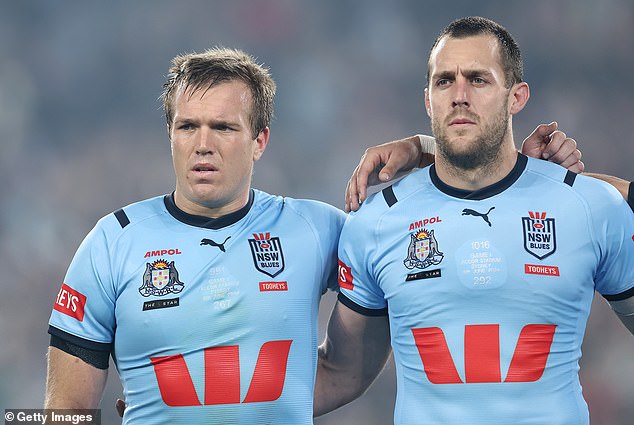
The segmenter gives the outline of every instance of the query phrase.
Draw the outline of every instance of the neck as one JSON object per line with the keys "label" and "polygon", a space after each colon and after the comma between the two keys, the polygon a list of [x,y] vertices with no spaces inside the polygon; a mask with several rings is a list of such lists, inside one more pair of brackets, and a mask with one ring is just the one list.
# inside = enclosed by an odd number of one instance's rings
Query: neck
{"label": "neck", "polygon": [[512,139],[503,144],[495,157],[492,157],[490,161],[483,165],[472,169],[466,169],[454,164],[437,150],[435,161],[435,166],[438,177],[442,182],[452,187],[464,190],[474,191],[489,186],[498,182],[511,172],[517,161],[517,152]]}
{"label": "neck", "polygon": [[245,193],[236,198],[229,201],[219,202],[214,203],[210,202],[205,203],[192,200],[182,195],[178,188],[174,191],[174,203],[179,209],[188,214],[215,219],[221,217],[231,214],[241,209],[247,205],[249,201],[251,192],[250,189]]}

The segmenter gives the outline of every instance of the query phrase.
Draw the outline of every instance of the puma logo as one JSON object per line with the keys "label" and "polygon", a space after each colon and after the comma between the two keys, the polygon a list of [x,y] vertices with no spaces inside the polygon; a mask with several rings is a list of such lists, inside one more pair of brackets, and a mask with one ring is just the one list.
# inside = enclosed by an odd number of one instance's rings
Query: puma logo
{"label": "puma logo", "polygon": [[462,210],[462,215],[468,215],[481,217],[489,226],[489,227],[493,226],[489,220],[488,215],[495,207],[491,207],[486,213],[481,213],[476,211],[472,209],[467,208]]}
{"label": "puma logo", "polygon": [[222,243],[218,243],[210,239],[205,238],[201,240],[200,245],[208,245],[212,246],[217,247],[223,252],[227,252],[224,246],[227,241],[232,236],[228,236]]}

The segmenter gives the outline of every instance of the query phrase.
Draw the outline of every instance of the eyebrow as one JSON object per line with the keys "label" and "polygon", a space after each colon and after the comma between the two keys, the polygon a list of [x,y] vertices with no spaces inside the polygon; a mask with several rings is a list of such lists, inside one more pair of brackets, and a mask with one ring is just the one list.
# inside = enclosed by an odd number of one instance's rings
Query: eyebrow
{"label": "eyebrow", "polygon": [[[490,78],[494,75],[491,72],[485,69],[469,69],[460,73],[467,78],[481,77],[482,76]],[[449,79],[454,79],[457,72],[448,70],[446,71],[442,71],[432,75],[432,80]]]}

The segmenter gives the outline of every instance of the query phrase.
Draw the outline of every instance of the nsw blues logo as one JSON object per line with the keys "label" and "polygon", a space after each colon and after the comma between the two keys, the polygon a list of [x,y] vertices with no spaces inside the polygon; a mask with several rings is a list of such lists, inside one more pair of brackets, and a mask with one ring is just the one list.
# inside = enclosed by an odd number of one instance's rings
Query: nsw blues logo
{"label": "nsw blues logo", "polygon": [[173,293],[180,293],[185,285],[179,279],[178,272],[174,265],[174,261],[168,262],[164,260],[158,260],[154,262],[146,264],[146,269],[143,275],[143,284],[138,290],[144,297],[153,296],[161,296]]}
{"label": "nsw blues logo", "polygon": [[546,212],[534,212],[530,211],[528,217],[522,217],[524,245],[524,249],[529,253],[540,260],[542,260],[555,252],[556,248],[555,218],[546,218]]}
{"label": "nsw blues logo", "polygon": [[417,268],[424,269],[430,266],[439,264],[443,260],[444,254],[438,250],[438,243],[434,235],[434,230],[429,231],[424,229],[417,232],[410,234],[410,243],[408,249],[408,254],[404,262],[405,267],[409,269]]}
{"label": "nsw blues logo", "polygon": [[282,272],[285,266],[283,253],[281,243],[279,237],[271,237],[269,232],[253,234],[254,239],[248,239],[255,267],[259,271],[273,278]]}

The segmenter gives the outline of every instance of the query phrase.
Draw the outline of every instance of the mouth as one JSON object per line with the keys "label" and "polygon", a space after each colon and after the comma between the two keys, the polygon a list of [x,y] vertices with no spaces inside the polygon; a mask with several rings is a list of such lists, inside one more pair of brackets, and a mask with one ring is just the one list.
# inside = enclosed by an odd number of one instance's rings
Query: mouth
{"label": "mouth", "polygon": [[207,163],[199,163],[195,165],[191,169],[194,174],[195,174],[202,177],[211,175],[212,174],[218,171],[217,167]]}
{"label": "mouth", "polygon": [[455,118],[450,121],[449,126],[453,126],[474,125],[476,123],[472,120],[467,118],[463,118],[459,117],[461,118]]}

